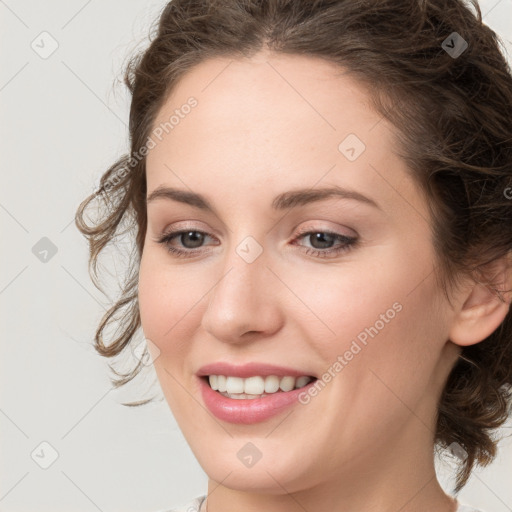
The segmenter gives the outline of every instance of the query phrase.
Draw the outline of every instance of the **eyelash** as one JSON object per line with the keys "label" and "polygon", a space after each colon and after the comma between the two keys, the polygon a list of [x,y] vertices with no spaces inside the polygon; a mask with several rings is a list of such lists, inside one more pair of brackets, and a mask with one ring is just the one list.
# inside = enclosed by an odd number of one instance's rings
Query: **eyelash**
{"label": "eyelash", "polygon": [[[337,248],[322,249],[306,248],[302,249],[306,254],[322,258],[329,257],[333,257],[351,250],[357,245],[357,238],[345,236],[338,233],[327,230],[315,230],[301,229],[297,234],[293,242],[308,235],[320,233],[329,235],[344,243]],[[186,249],[188,250],[178,249],[170,245],[171,241],[183,234],[191,232],[211,236],[207,233],[199,230],[189,229],[167,232],[161,238],[157,239],[157,243],[163,244],[170,253],[177,257],[193,257],[202,250],[198,249]]]}

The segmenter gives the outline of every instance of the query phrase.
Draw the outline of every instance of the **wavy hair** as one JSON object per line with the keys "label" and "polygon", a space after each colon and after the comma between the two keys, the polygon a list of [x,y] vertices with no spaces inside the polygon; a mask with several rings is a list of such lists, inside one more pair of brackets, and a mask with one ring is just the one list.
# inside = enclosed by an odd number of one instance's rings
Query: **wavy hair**
{"label": "wavy hair", "polygon": [[[125,224],[135,243],[129,269],[119,296],[101,320],[95,334],[95,348],[101,355],[111,359],[127,349],[141,325],[137,297],[138,270],[146,231],[146,144],[158,112],[181,77],[197,64],[214,57],[247,58],[262,50],[323,58],[342,67],[368,88],[374,109],[396,128],[398,154],[407,162],[410,173],[427,200],[431,212],[433,241],[436,255],[436,275],[446,295],[461,276],[472,276],[477,281],[482,279],[503,300],[503,293],[485,270],[512,253],[512,78],[500,38],[483,21],[477,1],[449,0],[173,0],[164,7],[152,29],[148,47],[132,55],[124,71],[124,82],[132,95],[129,119],[130,154],[124,155],[104,173],[96,190],[79,205],[74,222],[90,244],[89,274],[99,289],[96,263],[102,250],[120,235]],[[459,446],[463,453],[457,475],[456,492],[465,485],[475,464],[487,465],[496,455],[496,441],[492,435],[510,414],[512,375],[512,319],[510,311],[498,329],[477,345],[464,347],[448,378],[439,403],[435,439],[439,447]],[[142,368],[141,362],[126,374],[117,372],[113,384],[118,388],[134,378]],[[85,220],[85,212],[94,205],[100,215],[89,225]],[[106,343],[104,330],[114,323],[119,327]],[[146,400],[126,405],[141,405]]]}

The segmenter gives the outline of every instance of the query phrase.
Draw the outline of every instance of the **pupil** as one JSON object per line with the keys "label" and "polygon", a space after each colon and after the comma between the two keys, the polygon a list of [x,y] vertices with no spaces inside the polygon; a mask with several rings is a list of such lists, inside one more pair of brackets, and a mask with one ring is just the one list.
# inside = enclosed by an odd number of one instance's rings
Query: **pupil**
{"label": "pupil", "polygon": [[[312,242],[312,246],[316,248],[329,248],[331,243],[332,243],[334,236],[327,233],[316,233],[312,235],[310,235],[310,241]],[[320,242],[320,247],[315,247],[316,242]],[[327,242],[325,242],[324,238],[327,238]],[[327,246],[325,245],[321,245],[323,244],[327,244]]]}
{"label": "pupil", "polygon": [[194,231],[190,231],[181,235],[182,239],[182,244],[188,236],[192,239],[192,246],[190,246],[186,243],[183,244],[184,245],[189,248],[195,248],[200,246],[203,240],[203,235],[200,233]]}
{"label": "pupil", "polygon": [[[318,248],[329,248],[333,242],[334,236],[330,234],[326,233],[319,233],[321,232],[310,235],[310,241],[313,247]],[[195,231],[190,231],[181,235],[183,245],[187,246],[189,248],[195,248],[200,247],[203,241],[203,234]],[[188,237],[188,242],[184,243],[187,239]]]}

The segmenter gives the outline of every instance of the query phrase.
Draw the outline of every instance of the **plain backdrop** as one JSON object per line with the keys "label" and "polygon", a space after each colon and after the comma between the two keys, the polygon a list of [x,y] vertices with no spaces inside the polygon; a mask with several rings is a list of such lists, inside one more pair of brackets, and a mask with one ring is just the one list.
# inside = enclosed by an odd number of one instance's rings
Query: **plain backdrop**
{"label": "plain backdrop", "polygon": [[[0,216],[1,227],[0,276],[1,348],[0,367],[0,512],[86,512],[103,511],[148,512],[183,504],[206,491],[207,478],[186,443],[165,401],[138,408],[124,407],[121,402],[151,396],[159,391],[152,368],[123,390],[112,390],[107,362],[93,351],[91,339],[109,300],[95,288],[87,273],[88,246],[72,221],[78,204],[95,188],[107,167],[128,149],[127,131],[129,96],[120,81],[124,61],[137,48],[146,46],[148,31],[166,2],[159,0],[49,0],[0,0],[0,149],[1,161]],[[492,466],[475,473],[458,499],[489,512],[512,512],[512,442],[510,436],[501,442],[499,456]],[[480,2],[485,22],[499,34],[512,57],[512,0],[488,0]],[[108,256],[102,261],[112,263],[111,297],[115,295],[115,274],[122,274],[122,260]],[[450,466],[443,463],[438,468],[443,485],[450,486]],[[502,433],[511,434],[510,422]]]}

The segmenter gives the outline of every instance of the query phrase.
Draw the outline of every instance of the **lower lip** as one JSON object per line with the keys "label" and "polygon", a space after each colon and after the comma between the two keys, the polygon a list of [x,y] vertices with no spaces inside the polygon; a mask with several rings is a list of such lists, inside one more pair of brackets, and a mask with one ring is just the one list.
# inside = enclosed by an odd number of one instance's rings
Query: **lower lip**
{"label": "lower lip", "polygon": [[288,407],[295,404],[299,403],[298,398],[301,393],[306,392],[316,381],[316,379],[307,384],[306,386],[286,392],[277,392],[262,398],[250,399],[233,399],[223,396],[218,392],[213,390],[203,378],[199,378],[202,397],[208,409],[219,419],[228,422],[238,424],[251,424],[264,421],[280,413]]}

